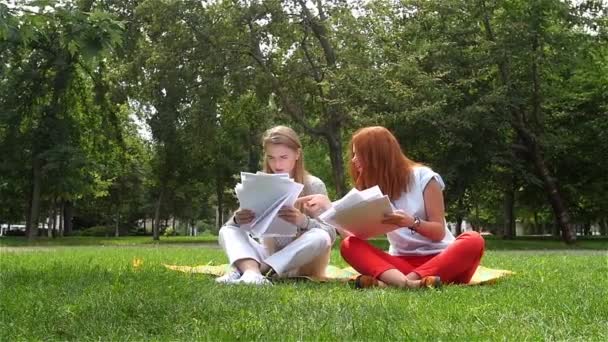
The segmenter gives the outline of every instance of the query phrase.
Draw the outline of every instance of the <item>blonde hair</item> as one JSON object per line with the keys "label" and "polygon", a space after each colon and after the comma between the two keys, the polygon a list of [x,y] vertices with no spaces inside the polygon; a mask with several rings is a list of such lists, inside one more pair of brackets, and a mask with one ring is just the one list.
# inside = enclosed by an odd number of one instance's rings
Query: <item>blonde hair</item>
{"label": "blonde hair", "polygon": [[[288,126],[276,126],[267,130],[264,134],[262,140],[262,145],[264,150],[263,171],[267,173],[274,173],[269,164],[268,157],[266,153],[266,148],[269,144],[286,146],[294,151],[299,152],[299,158],[297,159],[294,167],[293,176],[294,181],[304,185],[305,185],[305,188],[299,196],[306,196],[306,191],[305,178],[308,173],[304,166],[302,147],[300,140],[296,132]],[[263,243],[270,252],[273,253],[277,250],[276,241],[273,239],[264,238]],[[298,210],[303,211],[303,205],[301,204],[295,206]]]}
{"label": "blonde hair", "polygon": [[293,177],[294,181],[305,185],[305,179],[308,172],[305,170],[301,142],[296,132],[288,126],[276,126],[269,129],[265,132],[262,140],[262,144],[264,151],[263,171],[267,173],[273,173],[268,161],[268,157],[266,153],[266,148],[269,144],[278,145],[283,145],[299,153],[299,157],[296,161],[293,172]]}

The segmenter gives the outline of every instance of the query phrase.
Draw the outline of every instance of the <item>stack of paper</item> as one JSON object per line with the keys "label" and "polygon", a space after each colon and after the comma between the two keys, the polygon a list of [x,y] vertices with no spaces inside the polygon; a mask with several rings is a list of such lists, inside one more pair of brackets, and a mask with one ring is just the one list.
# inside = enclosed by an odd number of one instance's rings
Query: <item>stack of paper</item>
{"label": "stack of paper", "polygon": [[365,238],[383,234],[387,232],[395,229],[395,227],[381,223],[385,215],[393,212],[393,207],[388,197],[382,193],[378,186],[361,191],[353,189],[341,199],[333,203],[332,207],[320,215],[320,219],[345,230],[354,235]]}
{"label": "stack of paper", "polygon": [[241,172],[241,183],[237,184],[235,191],[240,204],[240,208],[245,209],[249,209],[255,213],[254,221],[242,226],[251,232],[254,237],[295,236],[298,228],[294,225],[281,219],[277,215],[279,210],[285,206],[293,206],[303,188],[302,184],[297,183],[290,179],[288,174],[270,174],[259,172],[257,174]]}

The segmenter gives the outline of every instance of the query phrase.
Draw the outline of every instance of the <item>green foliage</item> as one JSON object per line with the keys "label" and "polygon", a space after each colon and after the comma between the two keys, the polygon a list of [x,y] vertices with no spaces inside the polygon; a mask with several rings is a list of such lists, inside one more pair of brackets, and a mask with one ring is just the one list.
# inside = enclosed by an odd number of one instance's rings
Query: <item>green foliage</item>
{"label": "green foliage", "polygon": [[175,230],[171,227],[169,227],[164,231],[163,235],[167,237],[167,236],[171,236],[176,235],[176,234]]}
{"label": "green foliage", "polygon": [[[516,217],[523,223],[546,227],[553,225],[555,213],[547,199],[547,180],[554,180],[574,223],[606,223],[608,184],[604,175],[608,151],[608,56],[606,6],[601,1],[566,2],[555,0],[534,1],[510,0],[472,2],[464,1],[252,1],[246,2],[142,1],[103,0],[70,2],[32,1],[28,5],[45,7],[40,11],[25,7],[0,6],[0,222],[27,221],[34,198],[34,185],[40,183],[40,219],[50,216],[65,203],[72,203],[82,225],[134,226],[145,219],[156,218],[160,223],[175,218],[190,226],[203,220],[215,228],[218,209],[224,216],[237,206],[232,191],[240,172],[260,169],[262,132],[275,124],[289,124],[301,134],[308,170],[325,181],[332,199],[338,197],[342,178],[348,179],[346,146],[352,132],[365,125],[386,125],[396,134],[408,156],[437,170],[446,181],[446,204],[449,222],[464,217],[478,225],[500,232],[504,223],[507,194],[513,191]],[[543,176],[518,121],[520,115],[549,176]],[[137,122],[144,126],[150,136],[140,137]]]}
{"label": "green foliage", "polygon": [[[16,34],[5,38],[0,43],[9,49],[3,49],[4,70],[0,84],[1,121],[6,132],[0,141],[0,149],[6,158],[0,177],[20,187],[21,201],[34,203],[44,199],[47,208],[54,206],[57,201],[73,201],[88,195],[99,197],[105,195],[110,183],[100,164],[111,158],[113,150],[108,148],[116,140],[106,134],[112,128],[105,126],[115,114],[102,97],[96,97],[95,93],[103,84],[104,59],[110,56],[112,49],[121,43],[122,26],[111,14],[93,11],[89,12],[69,4],[62,6],[49,1],[41,12],[21,11],[19,7],[12,9],[3,8],[2,14],[8,18],[5,22],[9,31]],[[41,183],[40,197],[31,193],[32,183]],[[37,221],[39,213],[34,211],[32,219]],[[18,180],[33,173],[35,178],[27,177],[21,181]]]}

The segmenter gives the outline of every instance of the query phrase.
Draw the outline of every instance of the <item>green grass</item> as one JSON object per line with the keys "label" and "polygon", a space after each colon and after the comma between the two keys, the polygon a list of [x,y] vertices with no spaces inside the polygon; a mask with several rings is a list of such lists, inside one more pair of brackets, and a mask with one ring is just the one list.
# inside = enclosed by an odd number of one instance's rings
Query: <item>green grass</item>
{"label": "green grass", "polygon": [[171,236],[167,237],[161,236],[159,241],[154,241],[151,236],[136,236],[114,237],[99,237],[77,236],[71,236],[59,238],[54,238],[40,237],[32,241],[28,241],[26,237],[18,237],[8,236],[0,237],[0,246],[68,246],[125,246],[134,245],[177,244],[184,244],[213,243],[217,242],[217,236],[210,234],[203,234],[195,237],[181,236]]}
{"label": "green grass", "polygon": [[[569,245],[559,240],[540,238],[533,238],[523,237],[511,240],[504,240],[493,237],[484,237],[487,250],[608,250],[608,238],[579,238],[574,244]],[[374,244],[383,249],[387,249],[389,245],[387,239],[380,239],[372,241]]]}
{"label": "green grass", "polygon": [[[72,236],[60,238],[52,238],[40,237],[30,242],[24,237],[0,237],[0,247],[5,246],[11,246],[15,247],[24,246],[115,246],[160,245],[173,245],[190,244],[213,243],[217,243],[217,236],[210,234],[205,234],[194,237],[180,236],[161,237],[159,241],[153,241],[150,236],[103,237],[92,237]],[[569,250],[577,250],[581,249],[596,250],[608,250],[608,237],[592,238],[579,238],[575,244],[571,245],[567,245],[562,241],[544,237],[538,238],[522,237],[512,240],[503,240],[491,236],[485,237],[486,243],[486,248],[490,250]],[[385,249],[389,246],[385,238],[374,239],[374,243],[378,246]]]}
{"label": "green grass", "polygon": [[[214,340],[443,340],[608,340],[608,257],[605,250],[513,251],[489,250],[482,261],[485,266],[515,270],[517,274],[494,285],[473,287],[449,286],[440,291],[354,290],[343,284],[284,283],[271,287],[217,286],[211,277],[198,274],[186,274],[164,269],[163,263],[189,265],[227,262],[220,250],[201,245],[76,246],[67,248],[5,247],[0,250],[0,340]],[[335,249],[331,264],[346,266]],[[131,265],[134,258],[143,259],[143,267],[136,269]]]}

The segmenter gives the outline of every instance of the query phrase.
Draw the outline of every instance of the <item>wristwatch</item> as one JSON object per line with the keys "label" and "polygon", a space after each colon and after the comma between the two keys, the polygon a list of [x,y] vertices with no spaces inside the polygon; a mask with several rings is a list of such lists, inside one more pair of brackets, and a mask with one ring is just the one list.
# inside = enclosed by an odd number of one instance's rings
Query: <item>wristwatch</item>
{"label": "wristwatch", "polygon": [[302,233],[309,230],[310,228],[310,219],[306,214],[305,216],[306,220],[306,223],[303,227],[297,226],[296,225],[298,233]]}
{"label": "wristwatch", "polygon": [[417,216],[415,216],[414,219],[414,225],[408,228],[413,231],[416,232],[418,228],[419,228],[421,223],[421,219]]}

